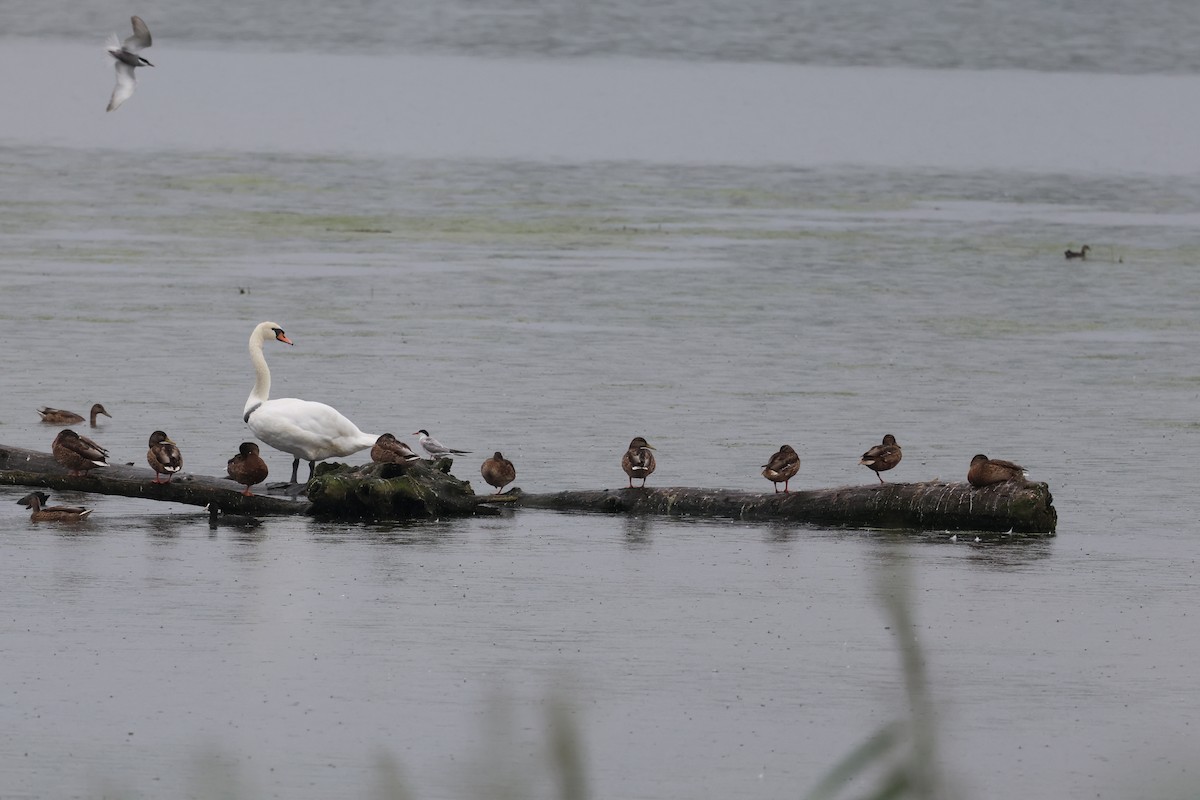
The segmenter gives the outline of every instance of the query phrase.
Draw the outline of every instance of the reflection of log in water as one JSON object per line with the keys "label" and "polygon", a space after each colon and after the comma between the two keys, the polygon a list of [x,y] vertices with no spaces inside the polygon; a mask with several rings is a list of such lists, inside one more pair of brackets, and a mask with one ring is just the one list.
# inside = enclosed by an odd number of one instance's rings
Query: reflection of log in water
{"label": "reflection of log in water", "polygon": [[840,527],[941,530],[1012,531],[1018,533],[1054,534],[1057,516],[1047,484],[1010,482],[976,489],[966,483],[927,482],[874,484],[774,494],[729,490],[686,488],[664,488],[570,491],[556,493],[515,496],[512,502],[518,506],[559,510],[641,514],[655,514],[748,520],[777,520]]}
{"label": "reflection of log in water", "polygon": [[492,513],[500,505],[572,511],[671,515],[765,521],[773,520],[841,527],[946,530],[1011,531],[1018,533],[1054,534],[1057,516],[1047,484],[1010,482],[976,489],[965,483],[885,483],[776,494],[696,488],[663,488],[569,491],[547,494],[523,494],[518,488],[501,495],[476,496],[468,483],[450,475],[450,458],[406,464],[318,465],[317,476],[307,491],[311,502],[276,496],[243,497],[240,486],[229,479],[188,474],[161,485],[152,484],[153,473],[147,468],[112,466],[73,478],[47,453],[0,446],[0,483],[127,496],[215,507],[226,513],[259,515],[304,514],[351,519],[396,520]]}

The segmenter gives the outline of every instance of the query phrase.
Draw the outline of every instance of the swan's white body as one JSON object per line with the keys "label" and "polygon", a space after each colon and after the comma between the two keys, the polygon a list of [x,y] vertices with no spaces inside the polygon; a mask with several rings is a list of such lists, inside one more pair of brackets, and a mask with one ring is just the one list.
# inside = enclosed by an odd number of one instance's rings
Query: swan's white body
{"label": "swan's white body", "polygon": [[343,457],[373,446],[378,436],[362,432],[353,422],[329,405],[295,398],[269,399],[271,377],[263,352],[265,341],[276,340],[291,344],[277,324],[264,321],[254,329],[249,341],[250,358],[256,373],[256,381],[244,408],[243,418],[257,438],[271,447],[293,455],[292,483],[296,483],[299,459],[309,461],[311,479],[315,462],[335,457]]}

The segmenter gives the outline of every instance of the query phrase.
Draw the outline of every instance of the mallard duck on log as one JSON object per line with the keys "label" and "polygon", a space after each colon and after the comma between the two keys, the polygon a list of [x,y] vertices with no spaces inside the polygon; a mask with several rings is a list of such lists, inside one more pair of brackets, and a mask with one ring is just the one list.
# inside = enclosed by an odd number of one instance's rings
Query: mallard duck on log
{"label": "mallard duck on log", "polygon": [[653,452],[655,448],[649,444],[644,437],[639,436],[632,439],[621,461],[623,470],[629,478],[629,488],[633,488],[633,481],[636,477],[642,479],[641,488],[645,487],[646,478],[656,470],[656,461]]}
{"label": "mallard duck on log", "polygon": [[772,482],[776,493],[779,491],[778,486],[779,481],[784,483],[784,493],[789,493],[789,482],[799,471],[801,464],[799,456],[791,446],[785,444],[769,459],[767,464],[762,466],[762,473],[764,477]]}
{"label": "mallard duck on log", "polygon": [[89,438],[78,434],[69,428],[58,433],[52,444],[52,453],[57,462],[71,471],[71,475],[80,476],[97,467],[108,467],[108,451]]}
{"label": "mallard duck on log", "polygon": [[511,490],[504,494],[476,496],[469,483],[450,475],[450,459],[420,460],[408,464],[374,463],[356,467],[333,463],[321,465],[308,489],[309,501],[261,495],[245,496],[226,479],[189,473],[185,479],[153,487],[146,469],[116,465],[89,476],[72,476],[48,454],[0,445],[0,483],[103,493],[202,505],[215,502],[225,513],[254,515],[299,514],[367,520],[396,520],[473,515],[498,505],[607,513],[658,514],[847,527],[942,531],[970,530],[1053,535],[1058,517],[1047,484],[1012,479],[978,487],[966,482],[882,483],[780,493],[698,488],[631,488],[534,494]]}
{"label": "mallard duck on log", "polygon": [[862,455],[859,464],[866,466],[875,472],[880,483],[885,483],[880,473],[892,469],[899,464],[902,459],[902,451],[895,438],[892,434],[888,434],[883,437],[882,443],[872,447]]}
{"label": "mallard duck on log", "polygon": [[511,461],[503,457],[501,451],[495,451],[493,456],[485,460],[481,466],[481,475],[486,483],[497,489],[496,494],[500,494],[505,486],[515,481],[516,475],[515,467]]}
{"label": "mallard duck on log", "polygon": [[379,463],[387,463],[406,464],[422,459],[410,446],[399,440],[392,433],[385,433],[379,436],[370,453],[372,462]]}
{"label": "mallard duck on log", "polygon": [[[148,449],[146,456],[147,462],[155,474],[153,484],[169,483],[172,477],[182,469],[183,461],[182,454],[176,443],[169,438],[166,433],[160,430],[155,430],[149,438]],[[160,480],[159,475],[168,475],[165,481]]]}
{"label": "mallard duck on log", "polygon": [[260,449],[256,442],[242,442],[239,446],[239,452],[227,461],[227,474],[229,478],[244,486],[243,495],[248,497],[253,496],[251,487],[266,480],[270,471],[267,465],[260,455]]}

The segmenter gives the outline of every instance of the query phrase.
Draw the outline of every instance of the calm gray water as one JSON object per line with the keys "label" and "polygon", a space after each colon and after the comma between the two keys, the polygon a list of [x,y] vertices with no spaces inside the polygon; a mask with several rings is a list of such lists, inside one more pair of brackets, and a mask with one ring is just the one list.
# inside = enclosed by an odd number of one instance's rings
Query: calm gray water
{"label": "calm gray water", "polygon": [[[925,30],[932,3],[893,10],[874,36],[919,38],[949,54],[943,63],[859,37],[850,20],[883,12],[852,4],[811,8],[791,37],[764,3],[654,11],[616,4],[558,8],[374,7],[283,14],[269,3],[209,15],[170,2],[146,10],[162,63],[117,114],[102,115],[112,77],[86,36],[118,26],[128,9],[72,19],[54,4],[24,7],[5,21],[16,39],[0,61],[43,47],[58,55],[0,99],[23,114],[0,121],[0,443],[47,450],[54,432],[37,423],[37,405],[112,410],[96,435],[121,460],[141,464],[149,431],[163,427],[183,448],[188,471],[216,474],[248,433],[239,415],[252,381],[245,340],[259,320],[280,322],[297,346],[268,348],[275,393],[332,402],[370,432],[428,430],[473,453],[454,468],[483,492],[477,464],[496,448],[514,460],[525,491],[624,485],[618,458],[631,436],[644,434],[660,451],[653,484],[767,489],[758,467],[784,441],[802,453],[802,488],[875,481],[856,458],[889,431],[906,447],[895,481],[962,477],[974,452],[1017,460],[1052,487],[1061,519],[1057,538],[973,544],[962,537],[539,513],[396,526],[271,519],[254,532],[211,528],[199,509],[92,495],[57,495],[96,509],[77,529],[30,524],[13,487],[0,487],[0,584],[4,589],[0,795],[18,797],[391,797],[398,781],[419,798],[556,797],[550,712],[561,701],[581,739],[593,797],[796,797],[880,725],[905,713],[894,630],[876,594],[887,563],[907,566],[939,724],[940,764],[958,797],[1195,797],[1196,529],[1189,453],[1197,442],[1200,170],[1184,125],[1146,124],[1136,104],[1192,86],[1190,78],[1102,73],[1192,70],[1163,29],[1184,36],[1192,10],[1144,4],[1121,41],[1153,38],[1161,46],[1106,53],[1101,63],[1024,60],[1011,27],[1034,30],[1045,50],[1061,31],[1115,37],[1124,6],[1007,14],[982,54],[965,37]],[[654,84],[668,68],[619,58],[575,72],[575,53],[690,58],[676,68],[727,85],[895,81],[916,96],[1000,97],[1004,113],[939,108],[928,135],[895,120],[796,113],[797,130],[820,130],[802,149],[773,148],[768,99],[682,88],[691,117],[659,127],[632,112],[615,127],[605,97],[571,91],[563,75]],[[496,102],[475,108],[457,79],[511,70],[520,55],[524,91],[567,99],[572,119],[533,106],[517,115],[554,157],[515,157],[522,131]],[[401,63],[445,103],[422,106],[419,136],[398,135],[395,120],[347,76],[386,73]],[[1045,122],[1063,76],[907,69],[931,65],[1092,71],[1065,84],[1111,100],[1105,114],[1074,129]],[[194,65],[220,62],[205,39],[277,53],[229,55],[253,80],[222,98],[206,92]],[[738,116],[762,132],[769,158],[711,130]],[[779,56],[809,38],[850,56]],[[570,158],[582,128],[599,128],[594,149]],[[289,86],[285,75],[313,63],[309,91]],[[722,65],[750,53],[792,66]],[[179,19],[179,52],[153,19]],[[314,96],[360,111],[330,119]],[[1092,259],[1066,263],[1061,251],[1086,243]],[[388,53],[412,47],[437,52],[398,63]],[[290,458],[268,453],[273,476],[285,475]],[[351,40],[361,59],[329,56]],[[446,158],[440,131],[466,154]]]}
{"label": "calm gray water", "polygon": [[[792,64],[910,66],[944,69],[1029,69],[1051,71],[1126,73],[1200,73],[1200,56],[1193,44],[1200,36],[1200,8],[1188,0],[1105,0],[1047,3],[1040,0],[990,0],[970,3],[951,0],[669,0],[645,5],[622,0],[468,0],[331,3],[307,1],[280,3],[216,0],[202,5],[178,0],[159,0],[137,10],[147,21],[158,42],[212,42],[224,47],[288,51],[465,53],[495,57],[627,56],[698,61],[775,62]],[[92,40],[128,16],[128,9],[108,1],[80,8],[61,2],[6,4],[4,35]]]}

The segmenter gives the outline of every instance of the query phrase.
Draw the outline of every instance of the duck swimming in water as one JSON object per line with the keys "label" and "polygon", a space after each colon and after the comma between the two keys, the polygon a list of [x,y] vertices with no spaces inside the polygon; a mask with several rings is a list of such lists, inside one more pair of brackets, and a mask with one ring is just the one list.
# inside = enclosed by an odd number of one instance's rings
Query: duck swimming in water
{"label": "duck swimming in water", "polygon": [[[41,423],[56,425],[72,425],[84,422],[84,417],[71,411],[46,407],[39,407],[38,412],[41,416]],[[90,427],[97,428],[97,415],[102,415],[112,418],[102,404],[96,403],[90,408]]]}
{"label": "duck swimming in water", "polygon": [[82,507],[68,506],[44,506],[49,500],[49,496],[42,492],[34,492],[17,501],[18,504],[25,505],[31,509],[31,520],[35,522],[49,521],[58,522],[77,522],[87,518],[93,511]]}

